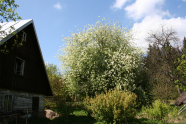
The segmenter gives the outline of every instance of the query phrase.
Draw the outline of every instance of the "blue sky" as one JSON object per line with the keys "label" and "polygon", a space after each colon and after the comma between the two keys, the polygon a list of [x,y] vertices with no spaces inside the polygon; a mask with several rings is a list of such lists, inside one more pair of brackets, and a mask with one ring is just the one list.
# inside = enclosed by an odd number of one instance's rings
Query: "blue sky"
{"label": "blue sky", "polygon": [[62,35],[65,37],[70,36],[70,31],[77,31],[77,28],[75,26],[82,29],[88,24],[95,24],[99,20],[98,16],[107,18],[118,21],[127,27],[131,20],[133,25],[131,28],[139,32],[135,37],[139,39],[134,42],[145,51],[147,50],[148,44],[145,40],[148,31],[158,29],[159,25],[163,23],[176,29],[180,38],[181,42],[186,34],[186,0],[15,0],[19,7],[16,12],[21,16],[23,20],[30,19],[34,20],[35,27],[38,38],[45,63],[48,62],[59,66],[59,62],[57,57],[55,57],[58,52],[60,48],[65,42],[62,41]]}

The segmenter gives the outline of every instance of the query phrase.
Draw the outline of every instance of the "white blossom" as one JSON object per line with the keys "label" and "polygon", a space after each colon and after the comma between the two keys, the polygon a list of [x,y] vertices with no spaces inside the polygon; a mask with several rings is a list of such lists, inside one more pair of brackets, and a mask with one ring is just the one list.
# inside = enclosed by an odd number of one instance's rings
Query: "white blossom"
{"label": "white blossom", "polygon": [[91,89],[92,90],[96,90],[96,88],[101,89],[107,87],[108,85],[115,86],[120,89],[123,87],[129,90],[133,90],[135,88],[135,84],[134,79],[136,74],[132,71],[139,67],[142,63],[141,55],[143,54],[141,49],[133,47],[131,41],[134,41],[133,35],[130,30],[127,30],[127,28],[123,28],[115,22],[111,23],[109,22],[104,24],[99,21],[94,25],[88,25],[89,27],[86,26],[82,33],[79,29],[79,33],[72,33],[70,37],[66,37],[62,40],[66,42],[66,47],[59,50],[58,58],[61,62],[61,69],[65,70],[64,76],[67,82],[70,84],[71,88],[74,92],[78,92],[81,85],[87,86],[87,91]]}

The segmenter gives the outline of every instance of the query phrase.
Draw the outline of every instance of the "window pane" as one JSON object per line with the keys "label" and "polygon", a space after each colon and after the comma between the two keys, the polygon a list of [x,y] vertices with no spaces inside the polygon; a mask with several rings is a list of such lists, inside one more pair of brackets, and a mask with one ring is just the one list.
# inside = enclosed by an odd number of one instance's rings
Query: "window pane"
{"label": "window pane", "polygon": [[7,109],[8,109],[6,105],[4,108],[5,113],[6,111],[7,113]]}
{"label": "window pane", "polygon": [[10,106],[11,105],[11,101],[8,101],[8,105]]}
{"label": "window pane", "polygon": [[7,101],[4,101],[4,106],[7,106]]}
{"label": "window pane", "polygon": [[7,112],[7,111],[11,111],[12,101],[12,95],[5,95],[4,98],[4,111]]}
{"label": "window pane", "polygon": [[15,71],[16,74],[23,75],[24,65],[24,60],[22,60],[18,58],[16,58],[16,62]]}
{"label": "window pane", "polygon": [[12,95],[9,95],[9,101],[12,101]]}
{"label": "window pane", "polygon": [[8,99],[8,95],[5,95],[4,98],[5,101],[9,100]]}
{"label": "window pane", "polygon": [[6,113],[7,110],[8,105],[7,107],[7,101],[4,101],[4,110]]}
{"label": "window pane", "polygon": [[22,37],[22,38],[25,42],[26,41],[26,37],[27,35],[24,31]]}
{"label": "window pane", "polygon": [[8,111],[11,111],[11,106],[8,106]]}
{"label": "window pane", "polygon": [[20,61],[17,62],[17,67],[21,67],[22,62]]}

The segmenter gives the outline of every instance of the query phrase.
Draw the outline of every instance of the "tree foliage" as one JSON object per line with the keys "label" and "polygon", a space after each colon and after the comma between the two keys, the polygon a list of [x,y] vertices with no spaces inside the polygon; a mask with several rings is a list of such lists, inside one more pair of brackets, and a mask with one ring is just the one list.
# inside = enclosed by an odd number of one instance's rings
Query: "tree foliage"
{"label": "tree foliage", "polygon": [[157,46],[158,45],[152,44],[154,45],[149,45],[147,57],[145,59],[145,66],[147,69],[147,76],[149,80],[149,84],[151,88],[151,93],[150,93],[153,97],[155,99],[159,99],[162,101],[166,102],[171,99],[175,99],[177,97],[177,93],[174,82],[172,81],[171,80],[167,73],[167,65],[162,61],[162,57],[163,53],[162,54],[162,49]]}
{"label": "tree foliage", "polygon": [[[165,85],[170,91],[172,88],[172,86],[175,86],[174,83],[178,78],[178,73],[175,73],[175,69],[177,65],[176,65],[174,61],[181,56],[181,52],[179,49],[179,47],[173,47],[170,43],[174,44],[178,44],[177,43],[179,39],[177,35],[177,32],[171,28],[166,27],[165,25],[161,25],[159,30],[154,31],[150,32],[146,40],[153,44],[151,45],[149,45],[149,49],[148,54],[146,60],[146,67],[148,68],[150,79],[151,77],[151,83],[152,83],[159,87],[160,86],[163,86],[161,87],[162,91],[164,86],[165,89]],[[180,88],[178,85],[178,93],[181,93]],[[168,90],[167,93],[161,93],[164,95],[170,92]],[[159,90],[160,90],[160,88],[156,89]],[[169,94],[170,95],[169,97],[173,95]],[[159,80],[162,79],[164,80]],[[165,84],[162,83],[164,82]]]}
{"label": "tree foliage", "polygon": [[124,89],[128,90],[133,91],[137,88],[136,86],[140,79],[136,83],[135,79],[138,73],[140,73],[141,68],[143,65],[142,61],[142,57],[143,53],[142,53],[141,49],[134,47],[132,43],[134,39],[133,35],[129,29],[123,27],[119,23],[115,22],[111,23],[110,21],[105,23],[99,21],[94,25],[90,25],[85,27],[83,31],[78,30],[80,33],[72,33],[70,37],[66,37],[62,40],[66,42],[66,48],[60,49],[61,53],[57,56],[61,62],[62,68],[65,72],[64,71],[64,76],[69,85],[71,92],[82,94],[84,93],[88,93],[88,95],[92,95],[96,92],[100,93],[105,90],[112,89],[116,87],[121,90]]}
{"label": "tree foliage", "polygon": [[[15,5],[15,0],[0,0],[0,16],[1,16],[0,20],[2,24],[5,20],[6,22],[10,21],[16,21],[18,19],[23,19],[14,11],[19,7],[16,3]],[[2,43],[1,40],[5,37],[9,35],[15,35],[15,28],[12,26],[11,26],[9,31],[7,32],[3,30],[1,30],[1,29],[2,28],[0,24],[0,46],[3,44],[4,48],[3,46],[3,49],[1,49],[1,52],[6,53],[10,52],[9,51],[9,49],[7,47],[7,42],[5,43]],[[18,46],[16,47],[22,46],[22,41],[21,43],[17,43],[18,38],[18,34],[15,39],[16,42],[13,44],[12,48],[16,46]]]}
{"label": "tree foliage", "polygon": [[21,18],[15,11],[17,7],[19,7],[16,3],[15,5],[15,0],[0,0],[0,13],[1,19],[0,20],[2,24],[4,20],[8,22],[10,20],[16,21],[17,19],[21,19]]}
{"label": "tree foliage", "polygon": [[[56,104],[60,103],[61,100],[66,101],[66,99],[68,95],[68,89],[56,65],[51,64],[47,63],[46,65],[46,69],[48,76],[51,86],[53,93],[54,96],[53,97],[51,101],[51,102],[48,103],[47,106],[50,106],[50,104]],[[50,99],[47,98],[45,101],[49,101]]]}
{"label": "tree foliage", "polygon": [[175,81],[177,87],[179,86],[181,90],[186,91],[186,82],[185,84],[186,76],[186,39],[184,36],[182,51],[182,56],[176,59],[175,64],[177,65],[175,71],[175,73],[177,73],[179,78]]}

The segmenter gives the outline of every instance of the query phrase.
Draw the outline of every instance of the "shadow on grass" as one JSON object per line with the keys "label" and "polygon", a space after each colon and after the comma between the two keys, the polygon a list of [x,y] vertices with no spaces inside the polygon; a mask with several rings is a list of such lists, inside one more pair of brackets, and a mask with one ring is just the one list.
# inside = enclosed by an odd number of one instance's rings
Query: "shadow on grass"
{"label": "shadow on grass", "polygon": [[[80,109],[76,109],[72,115],[69,115],[69,120],[68,122],[64,122],[64,123],[73,124],[107,124],[103,122],[100,122],[96,121],[93,117],[89,116],[88,117],[85,111],[85,110]],[[138,118],[140,119],[135,118],[133,119],[131,120],[133,121],[128,121],[128,124],[158,124],[161,122],[152,120],[145,118]],[[60,122],[60,123],[63,121],[60,121],[60,118],[57,118],[53,120],[52,119],[53,123],[57,123]]]}
{"label": "shadow on grass", "polygon": [[[52,120],[51,120],[47,118],[38,118],[34,117],[36,118],[29,118],[26,122],[26,119],[19,119],[17,120],[17,124],[26,124],[27,121],[27,124],[52,124]],[[12,120],[14,121],[11,121],[7,124],[16,124],[16,120]]]}
{"label": "shadow on grass", "polygon": [[[106,124],[103,122],[97,122],[94,118],[86,116],[79,116],[73,115],[69,115],[69,117],[68,121],[69,119],[68,123],[66,120],[64,123],[64,118],[59,117],[52,120],[51,120],[47,118],[34,118],[28,119],[27,123],[30,124]],[[133,120],[128,122],[128,124],[159,124],[159,122],[157,121],[150,120],[145,118],[142,118],[138,119],[133,119]],[[18,124],[25,124],[26,122],[25,118],[24,120],[20,120],[19,119]],[[8,123],[11,124],[15,124],[15,121],[10,122],[12,123]]]}
{"label": "shadow on grass", "polygon": [[[99,122],[94,119],[94,118],[86,116],[79,116],[71,115],[69,116],[70,120],[68,122],[64,122],[60,121],[60,118],[57,118],[51,121],[55,124],[62,123],[68,124],[66,123],[71,124],[107,124],[103,122]],[[128,124],[157,124],[161,123],[159,121],[155,121],[144,118],[139,118],[141,119],[133,119],[132,121],[128,121]]]}
{"label": "shadow on grass", "polygon": [[93,124],[97,122],[94,118],[87,116],[81,116],[71,115],[70,114],[69,119],[70,117],[69,124],[76,124],[74,123],[79,124]]}

